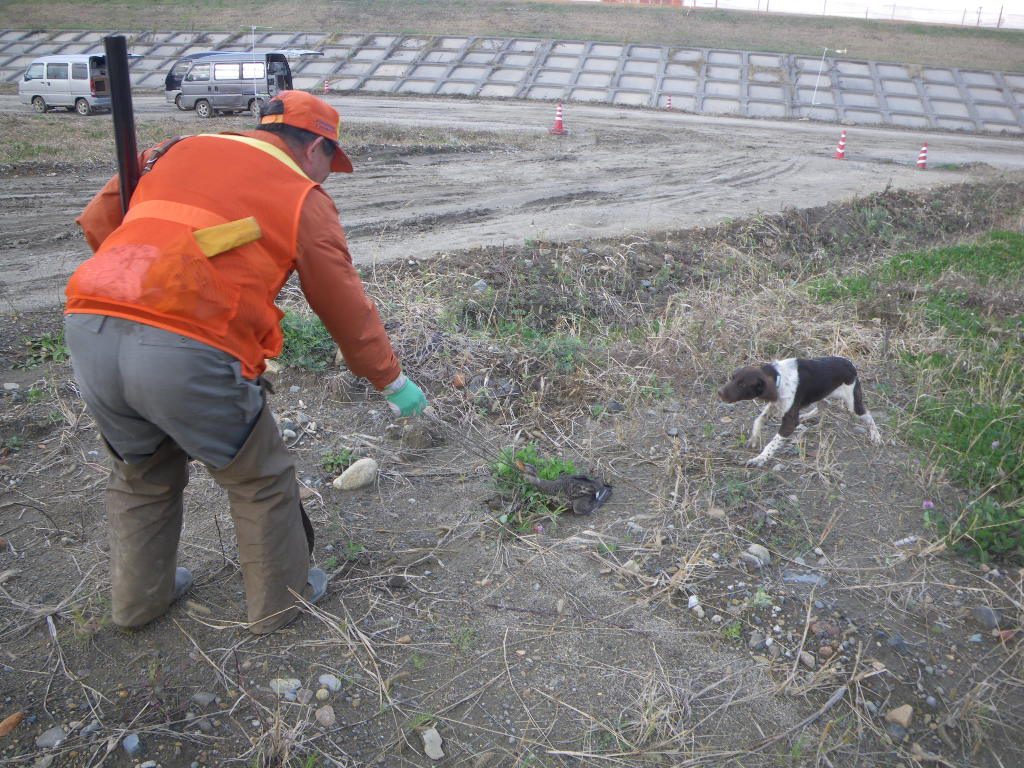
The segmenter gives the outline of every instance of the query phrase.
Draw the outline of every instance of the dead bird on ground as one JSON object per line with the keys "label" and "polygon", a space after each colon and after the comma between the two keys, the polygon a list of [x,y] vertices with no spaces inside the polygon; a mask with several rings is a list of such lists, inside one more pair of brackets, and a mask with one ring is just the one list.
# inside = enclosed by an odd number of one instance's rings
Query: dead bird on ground
{"label": "dead bird on ground", "polygon": [[575,515],[588,515],[600,508],[611,496],[613,487],[598,479],[594,479],[584,475],[570,475],[564,474],[554,479],[543,479],[538,476],[536,466],[517,460],[516,465],[525,481],[543,493],[564,500]]}

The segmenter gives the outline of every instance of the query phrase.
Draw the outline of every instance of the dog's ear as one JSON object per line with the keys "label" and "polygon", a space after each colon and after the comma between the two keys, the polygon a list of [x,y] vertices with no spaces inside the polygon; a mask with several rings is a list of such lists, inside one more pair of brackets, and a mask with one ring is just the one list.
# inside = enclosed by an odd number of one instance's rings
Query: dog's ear
{"label": "dog's ear", "polygon": [[763,366],[759,372],[759,398],[769,401],[778,401],[778,391],[776,385],[776,372],[775,368],[770,366]]}

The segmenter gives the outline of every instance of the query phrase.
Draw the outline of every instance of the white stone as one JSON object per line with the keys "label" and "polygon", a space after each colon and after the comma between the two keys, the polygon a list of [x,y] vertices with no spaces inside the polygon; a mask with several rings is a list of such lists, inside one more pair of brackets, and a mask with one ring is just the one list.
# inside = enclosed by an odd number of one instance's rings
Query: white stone
{"label": "white stone", "polygon": [[62,726],[58,725],[50,728],[37,737],[35,742],[38,749],[55,749],[64,741],[67,735]]}
{"label": "white stone", "polygon": [[20,385],[18,383],[10,382],[5,382],[3,385],[3,389],[6,391],[15,391],[20,389]]}
{"label": "white stone", "polygon": [[340,690],[342,685],[340,679],[332,674],[327,673],[319,676],[318,681],[320,685],[325,687],[332,692],[336,692]]}
{"label": "white stone", "polygon": [[432,727],[421,733],[425,752],[428,757],[433,760],[440,760],[444,758],[445,754],[442,749],[442,739],[435,727]]}
{"label": "white stone", "polygon": [[270,681],[269,686],[272,691],[279,695],[284,695],[290,693],[294,695],[297,690],[301,687],[301,681],[294,678],[275,678]]}
{"label": "white stone", "polygon": [[337,478],[332,482],[335,489],[342,490],[356,490],[371,485],[376,481],[378,470],[378,463],[372,458],[366,457],[358,460],[350,466]]}
{"label": "white stone", "polygon": [[691,595],[688,600],[688,608],[691,610],[699,605],[699,598],[695,595]]}
{"label": "white stone", "polygon": [[759,569],[763,567],[763,562],[756,556],[748,552],[741,552],[739,556],[740,560],[748,564],[754,568]]}
{"label": "white stone", "polygon": [[763,546],[755,543],[749,545],[747,552],[753,555],[765,566],[770,565],[771,561],[771,556],[769,551]]}

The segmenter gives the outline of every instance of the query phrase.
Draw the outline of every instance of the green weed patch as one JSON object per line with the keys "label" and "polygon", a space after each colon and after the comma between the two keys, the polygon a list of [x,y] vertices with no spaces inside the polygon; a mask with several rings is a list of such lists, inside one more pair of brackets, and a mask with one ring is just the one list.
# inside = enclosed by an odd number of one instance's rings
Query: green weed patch
{"label": "green weed patch", "polygon": [[[895,256],[860,275],[816,280],[808,286],[817,301],[859,300],[899,289],[901,295],[913,297],[905,311],[917,314],[933,338],[927,351],[911,351],[901,356],[901,363],[918,380],[921,392],[909,412],[904,432],[911,442],[927,450],[931,459],[943,467],[950,479],[978,496],[977,501],[964,507],[952,520],[929,512],[925,522],[946,535],[952,545],[981,559],[992,557],[1024,558],[1024,393],[1024,302],[1021,297],[1021,275],[1024,268],[1024,234],[994,231],[975,244],[918,251]],[[993,296],[1008,296],[1012,299],[997,304]]]}
{"label": "green weed patch", "polygon": [[38,336],[24,341],[27,352],[26,358],[17,366],[25,368],[36,366],[47,362],[62,363],[69,361],[69,352],[65,342],[63,330],[53,333],[44,333]]}
{"label": "green weed patch", "polygon": [[325,370],[333,358],[335,347],[333,340],[321,321],[315,315],[307,315],[287,310],[281,322],[284,339],[283,351],[277,359],[281,365],[317,371]]}
{"label": "green weed patch", "polygon": [[1019,278],[1024,270],[1024,234],[996,231],[974,244],[910,252],[893,257],[867,274],[840,277],[826,277],[813,281],[810,285],[812,296],[820,301],[833,301],[845,298],[862,298],[895,282],[904,281],[932,281],[946,273],[951,272],[967,277],[984,286],[991,282]]}

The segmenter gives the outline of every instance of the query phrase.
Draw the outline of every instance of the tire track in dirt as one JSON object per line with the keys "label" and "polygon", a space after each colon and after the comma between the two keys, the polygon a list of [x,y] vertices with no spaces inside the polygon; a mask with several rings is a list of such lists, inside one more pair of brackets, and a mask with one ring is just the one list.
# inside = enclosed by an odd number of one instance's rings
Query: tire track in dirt
{"label": "tire track in dirt", "polygon": [[[534,240],[577,241],[704,226],[788,207],[814,206],[892,187],[913,189],[993,175],[988,163],[1021,168],[1020,143],[984,137],[941,137],[947,156],[973,165],[948,165],[922,174],[912,165],[918,148],[903,132],[857,130],[843,164],[832,159],[833,129],[809,124],[700,118],[650,111],[578,105],[570,116],[570,136],[530,139],[523,148],[492,152],[469,149],[427,153],[420,147],[408,155],[390,146],[357,161],[356,173],[333,175],[324,185],[335,200],[357,265],[398,258],[426,258],[441,253]],[[92,194],[107,180],[107,170],[63,169],[53,175],[7,176],[0,208],[0,248],[6,269],[0,275],[0,295],[16,310],[61,306],[63,281],[88,252],[73,221]],[[548,105],[348,97],[338,100],[347,119],[410,128],[458,125],[467,130],[499,131],[536,137],[550,119]],[[164,115],[167,107],[152,97],[142,97],[137,110],[141,116]],[[904,154],[908,144],[914,144],[912,157]]]}

